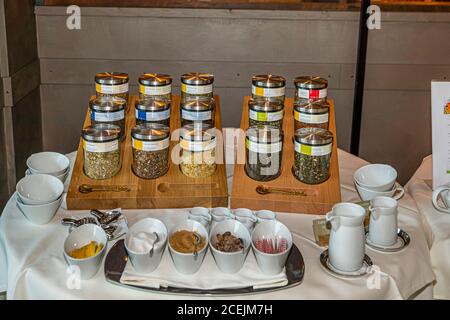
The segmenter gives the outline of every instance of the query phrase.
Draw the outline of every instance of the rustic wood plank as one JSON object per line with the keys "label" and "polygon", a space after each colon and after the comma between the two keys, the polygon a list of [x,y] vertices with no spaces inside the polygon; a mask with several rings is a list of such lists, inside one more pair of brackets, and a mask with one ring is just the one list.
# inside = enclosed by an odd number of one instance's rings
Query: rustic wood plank
{"label": "rustic wood plank", "polygon": [[[285,117],[283,123],[284,139],[283,144],[282,167],[282,173],[277,179],[265,182],[255,181],[248,177],[245,172],[245,164],[236,164],[235,167],[233,182],[233,187],[230,198],[230,207],[235,208],[243,207],[256,210],[267,209],[282,212],[317,214],[324,214],[329,211],[334,204],[341,201],[341,197],[337,151],[336,128],[334,118],[334,103],[330,100],[331,107],[330,118],[330,131],[334,133],[335,138],[333,143],[333,147],[331,163],[331,177],[325,182],[321,184],[312,186],[300,182],[293,175],[291,170],[294,160],[294,150],[292,139],[294,131],[293,108],[293,98],[288,98],[285,102]],[[278,194],[261,195],[256,192],[257,185],[265,185],[271,187],[276,187],[285,189],[304,190],[308,190],[309,196],[293,196]],[[248,109],[247,105],[250,97],[246,96],[244,99],[241,126],[241,129],[245,131],[248,127]],[[245,148],[243,144],[246,137],[240,136],[241,146],[237,149]]]}
{"label": "rustic wood plank", "polygon": [[[33,91],[40,86],[40,64],[38,58],[31,63],[22,68],[12,75],[11,79],[13,99],[13,103],[16,104],[17,103]],[[36,102],[40,100],[39,96]]]}

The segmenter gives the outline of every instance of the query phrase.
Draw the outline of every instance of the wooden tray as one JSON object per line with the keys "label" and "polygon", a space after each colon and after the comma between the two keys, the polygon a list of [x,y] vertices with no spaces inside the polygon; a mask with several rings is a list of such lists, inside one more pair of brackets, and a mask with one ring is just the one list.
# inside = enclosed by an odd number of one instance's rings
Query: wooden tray
{"label": "wooden tray", "polygon": [[[317,214],[324,214],[330,210],[333,205],[341,201],[338,159],[337,154],[336,125],[335,127],[334,104],[331,99],[329,102],[331,106],[330,113],[330,123],[329,130],[334,133],[334,138],[331,163],[331,177],[324,183],[317,185],[309,185],[302,183],[294,177],[291,170],[294,160],[294,146],[292,140],[294,131],[293,108],[293,98],[288,98],[285,102],[285,112],[283,124],[284,135],[285,133],[282,160],[282,172],[279,178],[272,181],[264,182],[255,181],[248,177],[245,172],[245,164],[236,164],[230,201],[231,208],[249,208],[255,210],[267,209],[282,212]],[[261,185],[289,190],[307,191],[308,196],[296,196],[280,194],[275,194],[261,195],[256,192],[256,187]],[[248,109],[247,105],[250,98],[248,96],[244,98],[241,127],[245,131],[248,127]],[[239,141],[238,150],[245,148],[245,137],[240,137]]]}
{"label": "wooden tray", "polygon": [[[83,170],[83,151],[81,139],[67,196],[67,205],[69,210],[106,209],[116,208],[133,209],[168,208],[179,208],[199,206],[209,207],[228,206],[228,201],[227,181],[225,164],[218,164],[215,174],[209,178],[197,179],[187,177],[180,171],[179,166],[170,162],[170,167],[168,173],[162,177],[152,180],[142,179],[134,175],[131,169],[132,155],[130,130],[135,124],[134,103],[137,97],[131,96],[126,114],[126,129],[127,135],[123,143],[122,154],[122,167],[120,172],[111,179],[101,180],[94,180],[87,177]],[[78,191],[78,187],[83,184],[108,185],[125,185],[131,188],[131,192],[95,192],[88,194],[83,194]],[[171,115],[171,132],[180,127],[179,96],[173,96]],[[216,103],[215,123],[217,129],[221,129],[220,97],[215,95]],[[88,110],[85,121],[84,127],[90,125],[90,115]],[[178,140],[171,141],[170,152],[178,144]],[[222,147],[218,140],[217,148]]]}

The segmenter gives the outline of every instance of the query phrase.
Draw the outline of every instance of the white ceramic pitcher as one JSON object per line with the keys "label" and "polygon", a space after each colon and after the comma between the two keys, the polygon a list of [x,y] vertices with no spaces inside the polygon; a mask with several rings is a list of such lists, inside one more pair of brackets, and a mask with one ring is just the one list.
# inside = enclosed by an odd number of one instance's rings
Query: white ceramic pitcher
{"label": "white ceramic pitcher", "polygon": [[[432,200],[432,202],[435,208],[439,211],[447,213],[450,213],[450,185],[446,185],[439,187],[433,191]],[[446,207],[443,207],[438,204],[438,199],[440,195],[445,206]]]}
{"label": "white ceramic pitcher", "polygon": [[333,206],[332,211],[326,214],[326,220],[330,222],[332,227],[331,230],[329,244],[329,257],[331,265],[337,269],[346,272],[357,271],[362,267],[365,253],[365,236],[364,229],[365,209],[359,205],[352,203],[340,203]]}
{"label": "white ceramic pitcher", "polygon": [[372,200],[369,210],[371,211],[369,227],[369,239],[372,243],[384,246],[390,246],[396,243],[398,236],[398,204],[395,199],[388,197],[377,197]]}

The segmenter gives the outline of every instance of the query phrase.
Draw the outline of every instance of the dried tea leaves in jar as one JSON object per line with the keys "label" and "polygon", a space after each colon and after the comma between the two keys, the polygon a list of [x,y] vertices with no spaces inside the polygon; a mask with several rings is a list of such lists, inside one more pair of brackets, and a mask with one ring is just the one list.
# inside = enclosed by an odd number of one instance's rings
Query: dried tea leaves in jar
{"label": "dried tea leaves in jar", "polygon": [[327,101],[322,100],[317,101],[313,101],[301,103],[297,102],[294,105],[294,124],[295,130],[306,127],[315,127],[324,129],[328,130],[329,124],[329,120],[330,106]]}
{"label": "dried tea leaves in jar", "polygon": [[197,99],[206,99],[213,98],[213,91],[214,75],[207,73],[186,73],[181,76],[181,102],[186,102],[190,100]]}
{"label": "dried tea leaves in jar", "polygon": [[268,101],[273,101],[278,102],[284,104],[285,96],[285,92],[286,80],[281,76],[274,75],[268,74],[262,75],[256,75],[252,77],[252,98],[257,100],[260,99]]}
{"label": "dried tea leaves in jar", "polygon": [[195,99],[181,103],[180,107],[181,117],[181,125],[184,126],[188,124],[196,123],[200,122],[203,124],[209,125],[212,127],[214,126],[215,114],[215,101],[212,97],[211,99]]}
{"label": "dried tea leaves in jar", "polygon": [[136,124],[138,125],[146,123],[158,123],[170,127],[171,103],[165,100],[151,99],[138,99],[135,104],[135,110]]}
{"label": "dried tea leaves in jar", "polygon": [[284,104],[279,102],[274,102],[262,100],[255,100],[253,99],[248,101],[249,115],[249,126],[260,125],[270,125],[275,127],[282,130],[283,119],[284,113]]}
{"label": "dried tea leaves in jar", "polygon": [[327,95],[328,81],[323,78],[315,76],[301,76],[294,79],[294,84],[296,88],[295,95],[295,101],[302,104],[312,101],[323,100],[327,100]]}
{"label": "dried tea leaves in jar", "polygon": [[122,98],[128,101],[129,91],[129,78],[128,74],[119,72],[105,72],[96,74],[95,78],[96,88],[96,92],[97,96],[113,96]]}
{"label": "dried tea leaves in jar", "polygon": [[118,97],[110,96],[100,96],[102,97],[97,97],[91,100],[89,104],[90,109],[91,125],[102,124],[110,124],[118,126],[120,129],[120,139],[123,140],[125,136],[125,113],[127,102],[126,100]]}
{"label": "dried tea leaves in jar", "polygon": [[166,74],[152,73],[144,73],[139,78],[139,87],[140,99],[148,99],[148,98],[160,100],[171,101],[172,85],[172,80],[171,76]]}

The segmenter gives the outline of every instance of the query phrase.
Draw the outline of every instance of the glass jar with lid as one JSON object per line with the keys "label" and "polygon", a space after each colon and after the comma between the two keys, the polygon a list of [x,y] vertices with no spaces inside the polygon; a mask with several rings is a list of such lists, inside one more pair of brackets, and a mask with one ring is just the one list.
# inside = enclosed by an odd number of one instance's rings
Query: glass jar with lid
{"label": "glass jar with lid", "polygon": [[183,174],[192,178],[207,178],[214,174],[216,170],[216,136],[214,130],[211,126],[200,123],[196,123],[192,124],[188,124],[181,129],[180,143],[181,149],[181,157],[180,168]]}
{"label": "glass jar with lid", "polygon": [[283,120],[284,112],[284,104],[277,101],[256,100],[252,99],[248,101],[249,122],[249,126],[260,125],[271,125],[277,127],[278,129],[282,129]]}
{"label": "glass jar with lid", "polygon": [[169,127],[170,126],[171,104],[168,100],[144,99],[138,99],[135,104],[135,112],[136,124],[139,125],[145,123],[159,123]]}
{"label": "glass jar with lid", "polygon": [[326,181],[330,176],[330,170],[333,139],[333,135],[330,131],[320,128],[302,128],[295,131],[294,139],[294,158],[293,173],[296,178],[302,182],[308,184],[318,184]]}
{"label": "glass jar with lid", "polygon": [[212,98],[207,100],[201,99],[197,99],[181,102],[180,109],[181,125],[183,126],[187,124],[194,123],[201,123],[209,125],[213,127],[215,122],[215,100]]}
{"label": "glass jar with lid", "polygon": [[152,73],[144,73],[139,78],[139,87],[140,99],[153,98],[159,100],[164,100],[171,101],[172,85],[172,80],[171,76],[166,74]]}
{"label": "glass jar with lid", "polygon": [[207,73],[188,73],[181,76],[181,102],[188,101],[194,99],[208,99],[213,98],[213,91],[214,75]]}
{"label": "glass jar with lid", "polygon": [[118,126],[110,124],[95,124],[97,125],[87,127],[82,130],[82,139],[84,154],[84,172],[89,178],[97,180],[110,178],[116,175],[120,171],[122,163],[121,154],[121,144],[119,140],[120,130]]}
{"label": "glass jar with lid", "polygon": [[141,178],[148,179],[156,179],[166,174],[169,169],[169,157],[170,135],[170,131],[167,126],[157,123],[145,123],[136,126],[131,130],[132,142],[132,154],[133,156],[132,169],[135,175]]}
{"label": "glass jar with lid", "polygon": [[329,124],[329,119],[330,105],[324,100],[319,100],[317,101],[312,101],[301,103],[297,101],[294,105],[294,124],[295,130],[305,127],[316,127],[326,129],[328,130]]}
{"label": "glass jar with lid", "polygon": [[296,89],[295,94],[295,101],[301,103],[305,103],[310,101],[323,100],[327,100],[327,95],[328,81],[323,78],[315,76],[301,76],[294,79],[294,84]]}
{"label": "glass jar with lid", "polygon": [[259,99],[278,102],[284,104],[285,96],[285,92],[286,80],[281,76],[268,74],[266,75],[256,75],[252,77],[252,95],[253,99]]}
{"label": "glass jar with lid", "polygon": [[95,78],[96,88],[96,92],[97,96],[114,96],[122,98],[128,101],[129,93],[129,78],[128,74],[124,73],[116,72],[104,72],[96,74]]}
{"label": "glass jar with lid", "polygon": [[120,139],[123,140],[125,136],[125,111],[127,103],[126,100],[119,97],[109,96],[102,96],[91,99],[89,104],[90,110],[91,125],[102,124],[110,124],[117,125],[120,129]]}
{"label": "glass jar with lid", "polygon": [[249,127],[246,132],[246,162],[245,169],[246,173],[251,179],[259,181],[268,181],[273,180],[280,176],[281,172],[282,164],[283,134],[282,130],[274,126],[266,125],[254,125],[256,126]]}

